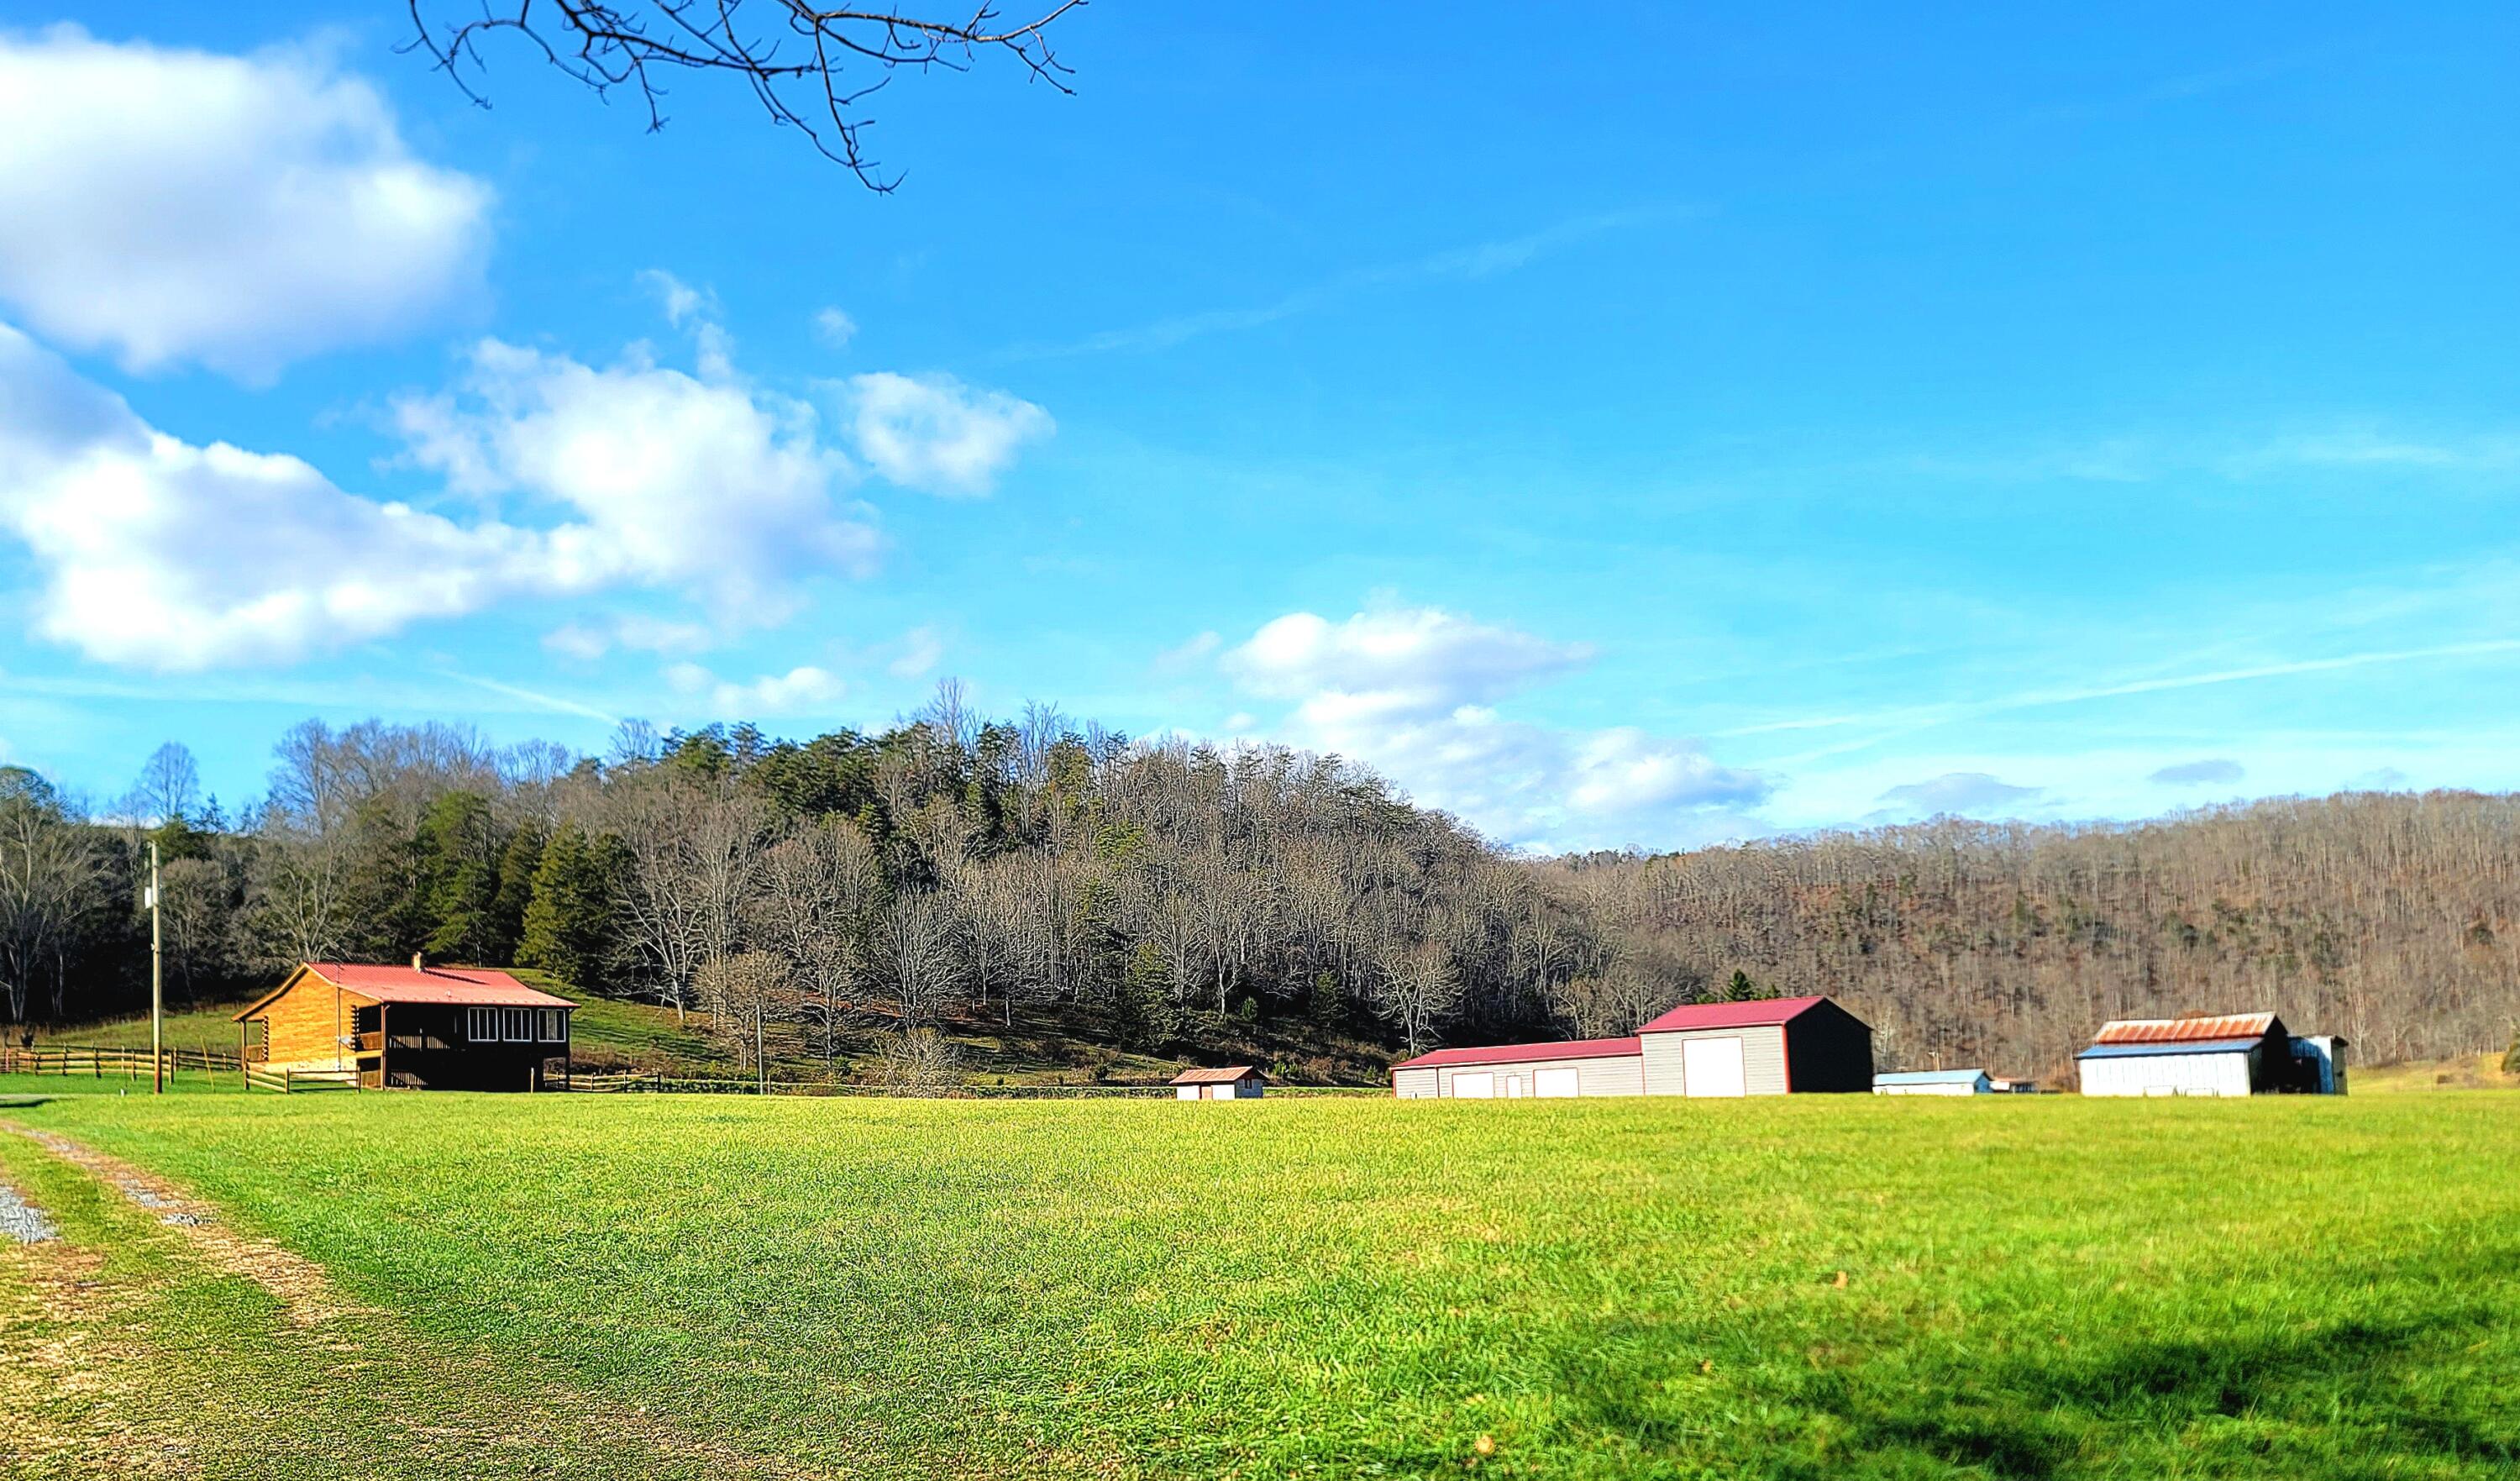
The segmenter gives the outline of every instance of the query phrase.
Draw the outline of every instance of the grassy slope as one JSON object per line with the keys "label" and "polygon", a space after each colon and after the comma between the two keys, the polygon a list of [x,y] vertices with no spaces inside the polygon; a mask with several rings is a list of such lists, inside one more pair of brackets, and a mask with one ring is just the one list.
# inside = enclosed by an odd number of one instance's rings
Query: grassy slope
{"label": "grassy slope", "polygon": [[[970,1103],[399,1097],[64,1100],[14,1112],[176,1176],[327,1267],[398,1335],[375,1383],[389,1398],[406,1370],[445,1372],[439,1405],[494,1409],[554,1383],[757,1453],[876,1473],[1430,1474],[1848,1476],[2508,1476],[2520,1448],[2520,1123],[2503,1098],[2453,1094],[2361,1100],[1570,1102]],[[151,1332],[176,1391],[230,1353],[285,1381],[321,1382],[323,1355],[254,1347],[250,1330]],[[0,1167],[42,1197],[64,1181],[27,1144],[0,1136]],[[428,1474],[387,1437],[381,1472]],[[558,1441],[513,1458],[556,1460]]]}
{"label": "grassy slope", "polygon": [[[948,1023],[965,1074],[980,1083],[1088,1083],[1099,1073],[1114,1081],[1162,1081],[1178,1070],[1181,1061],[1114,1051],[1099,1039],[1093,1015],[1037,1008],[1018,1014],[1013,1030],[982,1017]],[[589,996],[545,973],[518,969],[520,980],[578,1002],[572,1047],[581,1069],[640,1069],[695,1078],[745,1077],[729,1048],[711,1036],[705,1013],[678,1018],[670,1008]],[[1236,1021],[1211,1021],[1202,1032],[1206,1062],[1242,1061],[1290,1068],[1301,1082],[1383,1083],[1386,1057],[1377,1048],[1296,1021],[1251,1027]],[[244,1005],[238,1002],[168,1014],[165,1033],[168,1045],[234,1053],[239,1038],[229,1015]],[[818,1032],[795,1024],[772,1024],[765,1037],[775,1074],[793,1079],[829,1078]],[[148,1049],[150,1021],[143,1016],[39,1032],[37,1043]],[[833,1068],[842,1079],[864,1075],[877,1045],[877,1030],[872,1025],[838,1035]]]}
{"label": "grassy slope", "polygon": [[2394,1065],[2352,1068],[2348,1086],[2356,1094],[2445,1090],[2520,1089],[2520,1078],[2501,1070],[2502,1053],[2493,1053],[2434,1061],[2413,1061]]}

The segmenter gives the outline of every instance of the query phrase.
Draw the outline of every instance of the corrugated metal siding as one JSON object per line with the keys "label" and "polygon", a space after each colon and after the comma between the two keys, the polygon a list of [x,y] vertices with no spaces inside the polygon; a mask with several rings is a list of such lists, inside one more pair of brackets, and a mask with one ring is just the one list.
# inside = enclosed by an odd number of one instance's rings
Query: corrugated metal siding
{"label": "corrugated metal siding", "polygon": [[[1740,1039],[1743,1044],[1743,1070],[1745,1094],[1753,1096],[1779,1095],[1787,1093],[1785,1028],[1770,1025],[1744,1028],[1642,1033],[1643,1093],[1647,1095],[1687,1095],[1682,1044],[1690,1039]],[[1869,1066],[1868,1045],[1866,1073],[1868,1087]]]}
{"label": "corrugated metal siding", "polygon": [[1399,1099],[1414,1099],[1434,1098],[1439,1094],[1438,1073],[1435,1069],[1399,1069],[1394,1075],[1395,1096]]}
{"label": "corrugated metal siding", "polygon": [[2132,1097],[2187,1095],[2244,1097],[2251,1095],[2257,1051],[2219,1054],[2194,1054],[2096,1058],[2079,1061],[2082,1095],[2095,1097]]}
{"label": "corrugated metal siding", "polygon": [[1397,1073],[1404,1078],[1399,1094],[1403,1098],[1414,1098],[1408,1081],[1421,1075],[1433,1077],[1435,1089],[1414,1094],[1453,1098],[1455,1077],[1461,1074],[1493,1075],[1496,1099],[1515,1098],[1517,1081],[1519,1098],[1534,1098],[1536,1073],[1542,1069],[1573,1068],[1577,1073],[1578,1097],[1637,1096],[1644,1093],[1642,1060],[1634,1057],[1584,1057],[1560,1060],[1530,1060],[1508,1065],[1444,1066],[1434,1070],[1405,1070]]}

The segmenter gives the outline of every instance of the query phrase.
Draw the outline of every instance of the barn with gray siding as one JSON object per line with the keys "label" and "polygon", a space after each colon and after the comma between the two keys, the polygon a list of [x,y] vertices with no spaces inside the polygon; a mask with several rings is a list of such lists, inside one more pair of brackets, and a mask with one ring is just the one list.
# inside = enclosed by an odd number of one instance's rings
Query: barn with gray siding
{"label": "barn with gray siding", "polygon": [[1870,1028],[1823,996],[1680,1007],[1642,1025],[1634,1037],[1440,1050],[1394,1066],[1394,1094],[1401,1099],[1536,1099],[1643,1095],[1723,1098],[1812,1092],[1866,1093],[1873,1087]]}

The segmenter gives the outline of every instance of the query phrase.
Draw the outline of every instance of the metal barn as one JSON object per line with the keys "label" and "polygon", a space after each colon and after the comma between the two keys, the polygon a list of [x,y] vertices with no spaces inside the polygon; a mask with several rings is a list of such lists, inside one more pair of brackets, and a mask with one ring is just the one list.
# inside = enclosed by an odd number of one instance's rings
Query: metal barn
{"label": "metal barn", "polygon": [[1439,1050],[1394,1066],[1394,1094],[1401,1099],[1541,1099],[1641,1095],[1726,1098],[1810,1092],[1863,1092],[1872,1087],[1870,1028],[1831,1001],[1817,997],[1683,1006],[1642,1025],[1637,1035],[1621,1038]]}
{"label": "metal barn", "polygon": [[1194,1068],[1181,1072],[1170,1083],[1175,1089],[1177,1099],[1182,1100],[1258,1099],[1264,1094],[1265,1078],[1252,1066],[1238,1065],[1213,1068]]}
{"label": "metal barn", "polygon": [[1968,1096],[1994,1094],[1996,1088],[1992,1077],[1982,1068],[1889,1072],[1875,1074],[1873,1094],[1892,1096]]}
{"label": "metal barn", "polygon": [[2333,1036],[2293,1037],[2273,1012],[2111,1021],[2102,1026],[2092,1045],[2077,1055],[2082,1095],[2103,1097],[2242,1097],[2258,1094],[2344,1094],[2345,1084],[2342,1056],[2347,1042]]}

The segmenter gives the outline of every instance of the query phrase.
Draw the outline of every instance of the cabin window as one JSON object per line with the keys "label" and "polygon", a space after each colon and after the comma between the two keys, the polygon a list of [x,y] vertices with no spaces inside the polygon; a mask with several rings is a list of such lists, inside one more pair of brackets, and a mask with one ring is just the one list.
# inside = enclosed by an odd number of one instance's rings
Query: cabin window
{"label": "cabin window", "polygon": [[540,1040],[547,1043],[564,1043],[567,1039],[565,1010],[550,1009],[537,1010]]}
{"label": "cabin window", "polygon": [[504,1038],[511,1042],[533,1042],[532,1010],[524,1009],[502,1009]]}
{"label": "cabin window", "polygon": [[494,1042],[498,1039],[498,1009],[474,1007],[468,1010],[468,1039],[475,1044]]}

